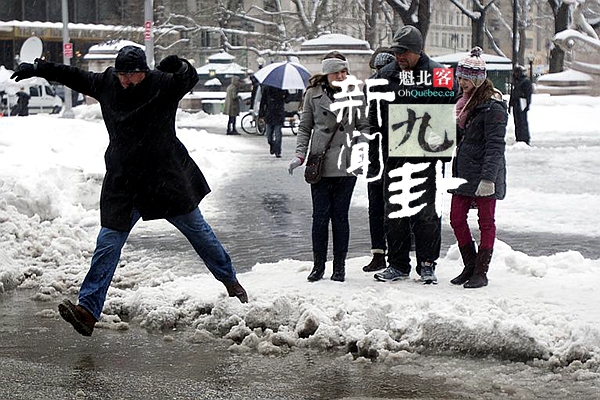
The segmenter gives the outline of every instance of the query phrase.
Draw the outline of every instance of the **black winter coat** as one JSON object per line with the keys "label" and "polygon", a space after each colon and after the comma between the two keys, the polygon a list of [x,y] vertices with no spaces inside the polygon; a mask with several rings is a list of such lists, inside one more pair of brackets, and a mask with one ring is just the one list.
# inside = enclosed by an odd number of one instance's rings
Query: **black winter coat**
{"label": "black winter coat", "polygon": [[288,94],[287,90],[283,90],[278,88],[264,85],[261,90],[261,99],[259,115],[265,119],[265,123],[272,125],[283,125],[285,120],[285,102]]}
{"label": "black winter coat", "polygon": [[[388,160],[389,135],[388,134],[388,110],[389,104],[454,104],[456,100],[457,87],[456,79],[451,92],[443,88],[433,88],[432,86],[418,85],[403,86],[400,80],[400,74],[401,70],[397,62],[391,62],[382,68],[374,77],[377,79],[386,79],[389,85],[381,86],[377,86],[373,89],[383,92],[395,92],[395,100],[390,103],[381,100],[381,111],[382,123],[381,127],[378,126],[377,111],[374,102],[369,111],[369,122],[371,126],[371,132],[382,132],[382,141],[383,159],[388,171],[401,166],[407,161],[414,163],[430,162],[435,163],[439,158],[406,158],[394,157]],[[442,64],[432,60],[424,53],[421,53],[420,59],[412,70],[416,80],[419,75],[420,71],[427,71],[432,78],[434,68],[445,68]],[[401,96],[399,93],[403,90],[418,90],[416,91],[429,90],[437,92],[444,95],[436,96],[426,96],[417,98],[408,96]],[[368,174],[369,177],[375,176],[379,167],[378,163],[370,162]],[[378,154],[372,153],[378,150],[378,146],[369,146],[369,159],[373,161],[378,160]],[[444,161],[450,161],[449,158],[441,158]]]}
{"label": "black winter coat", "polygon": [[505,135],[508,116],[506,103],[499,100],[491,99],[472,110],[466,120],[464,130],[460,131],[461,140],[457,147],[456,155],[453,161],[453,176],[468,180],[456,189],[450,190],[451,193],[474,197],[476,189],[482,179],[491,181],[495,183],[495,193],[492,197],[500,200],[504,198],[506,193]]}
{"label": "black winter coat", "polygon": [[210,191],[209,187],[202,173],[175,134],[175,116],[180,99],[191,90],[198,80],[197,72],[188,62],[182,59],[182,67],[175,73],[165,73],[157,70],[149,71],[145,79],[137,85],[126,89],[121,86],[112,66],[101,73],[88,72],[77,68],[49,62],[39,62],[36,74],[49,80],[56,81],[97,100],[100,104],[110,141],[105,154],[106,171],[100,199],[101,221],[102,226],[126,232],[130,227],[133,207],[137,208],[144,220],[166,218],[191,212]]}

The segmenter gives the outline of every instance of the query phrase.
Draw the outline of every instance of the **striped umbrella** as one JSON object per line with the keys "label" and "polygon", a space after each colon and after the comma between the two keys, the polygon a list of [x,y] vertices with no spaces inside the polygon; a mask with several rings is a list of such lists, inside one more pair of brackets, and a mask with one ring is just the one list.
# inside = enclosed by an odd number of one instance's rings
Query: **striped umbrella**
{"label": "striped umbrella", "polygon": [[276,63],[272,63],[257,71],[254,76],[261,84],[282,89],[305,89],[311,74],[305,67],[297,63],[291,62],[278,62]]}

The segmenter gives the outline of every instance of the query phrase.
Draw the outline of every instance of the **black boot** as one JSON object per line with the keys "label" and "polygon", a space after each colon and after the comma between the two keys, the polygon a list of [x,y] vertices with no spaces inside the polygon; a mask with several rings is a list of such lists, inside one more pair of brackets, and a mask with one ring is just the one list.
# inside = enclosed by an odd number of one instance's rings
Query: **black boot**
{"label": "black boot", "polygon": [[463,246],[458,246],[463,260],[464,268],[462,272],[456,277],[449,282],[455,285],[462,285],[470,279],[473,274],[476,265],[477,253],[475,248],[475,244],[472,240],[470,243]]}
{"label": "black boot", "polygon": [[363,267],[363,271],[366,272],[372,272],[382,270],[386,268],[386,263],[385,256],[383,252],[380,253],[378,252],[374,253],[373,252],[373,257],[369,264]]}
{"label": "black boot", "polygon": [[480,248],[477,255],[476,263],[473,274],[469,280],[463,285],[466,288],[479,288],[487,285],[488,283],[487,274],[492,256],[493,250],[492,248],[486,249],[482,249]]}
{"label": "black boot", "polygon": [[325,268],[326,258],[326,254],[314,253],[313,254],[314,265],[312,270],[307,279],[311,282],[317,281],[323,278]]}
{"label": "black boot", "polygon": [[345,278],[345,261],[347,253],[335,253],[333,263],[333,273],[330,279],[334,281],[344,282]]}

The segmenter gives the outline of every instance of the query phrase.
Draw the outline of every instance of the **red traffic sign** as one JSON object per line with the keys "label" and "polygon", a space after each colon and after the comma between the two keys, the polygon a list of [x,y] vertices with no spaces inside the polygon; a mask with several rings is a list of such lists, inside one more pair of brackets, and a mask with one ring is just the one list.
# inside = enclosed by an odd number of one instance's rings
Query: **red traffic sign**
{"label": "red traffic sign", "polygon": [[73,56],[73,44],[71,43],[64,43],[63,46],[63,52],[64,56],[69,58]]}
{"label": "red traffic sign", "polygon": [[148,41],[152,39],[152,21],[145,21],[144,30],[144,37],[145,41]]}

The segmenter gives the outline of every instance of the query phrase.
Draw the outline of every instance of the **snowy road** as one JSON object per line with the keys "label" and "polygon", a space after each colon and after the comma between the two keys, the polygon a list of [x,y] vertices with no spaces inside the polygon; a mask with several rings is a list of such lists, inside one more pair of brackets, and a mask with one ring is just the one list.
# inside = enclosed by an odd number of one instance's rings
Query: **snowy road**
{"label": "snowy road", "polygon": [[[286,168],[294,153],[296,138],[289,129],[284,129],[283,148],[283,157],[278,159],[269,154],[265,136],[244,135],[230,139],[246,142],[243,153],[232,152],[231,157],[248,159],[251,168],[239,170],[216,182],[210,181],[213,191],[201,204],[201,209],[207,206],[211,211],[206,218],[230,253],[239,272],[246,272],[257,263],[276,262],[283,259],[312,260],[311,239],[311,206],[309,185],[302,180],[302,167],[291,177]],[[600,259],[600,247],[596,245],[598,238],[566,233],[554,233],[542,231],[526,232],[507,229],[498,224],[498,238],[516,250],[532,256],[545,256],[570,250],[578,251],[587,258]],[[164,256],[178,258],[184,253],[194,260],[195,254],[185,239],[167,223],[154,221],[150,224],[139,223],[127,243],[135,249],[159,249]],[[350,213],[351,235],[350,239],[349,258],[369,256],[370,242],[367,208],[355,194]],[[441,251],[443,257],[450,246],[457,242],[446,218],[443,222]],[[355,191],[366,191],[366,184],[359,180]],[[207,124],[206,129],[217,134],[225,134],[212,126]],[[192,272],[184,268],[179,271],[185,275]]]}
{"label": "snowy road", "polygon": [[[107,137],[100,122],[42,117],[0,119],[0,293],[0,398],[21,399],[139,399],[144,398],[211,399],[379,399],[383,398],[520,399],[596,399],[600,385],[599,282],[598,215],[588,210],[597,208],[600,135],[586,117],[600,108],[598,100],[585,98],[538,99],[531,113],[535,131],[532,148],[508,143],[509,191],[497,214],[499,232],[490,274],[490,286],[473,292],[447,283],[461,268],[450,227],[444,217],[442,252],[438,270],[440,285],[425,287],[415,281],[380,284],[359,269],[370,258],[364,186],[357,186],[351,211],[352,247],[344,285],[326,280],[311,285],[305,281],[310,267],[310,193],[300,174],[291,178],[286,171],[295,138],[288,133],[284,139],[284,157],[278,160],[268,154],[264,137],[226,137],[214,119],[203,129],[179,129],[183,141],[205,172],[214,192],[201,204],[203,212],[231,253],[240,273],[252,299],[247,306],[225,296],[223,286],[210,277],[189,246],[169,224],[157,221],[140,223],[134,230],[110,290],[105,312],[92,338],[81,338],[57,316],[56,305],[64,297],[74,299],[88,265],[98,224],[97,198],[103,171],[102,156]],[[316,324],[319,329],[307,337],[307,329]],[[568,122],[560,113],[571,113]]]}

